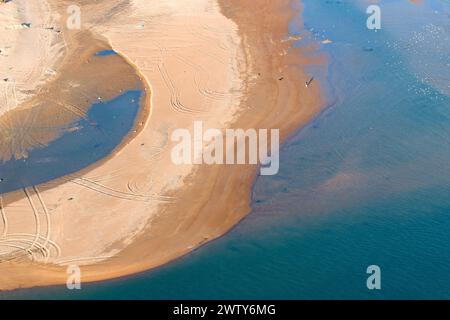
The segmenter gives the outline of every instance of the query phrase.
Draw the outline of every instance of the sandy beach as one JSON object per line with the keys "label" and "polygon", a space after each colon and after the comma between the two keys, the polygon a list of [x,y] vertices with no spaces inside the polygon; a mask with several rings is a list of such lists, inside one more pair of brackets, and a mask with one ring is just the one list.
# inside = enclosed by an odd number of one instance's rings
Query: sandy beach
{"label": "sandy beach", "polygon": [[[30,110],[40,110],[41,117],[26,125],[32,127],[47,121],[60,112],[55,128],[83,116],[87,108],[100,96],[106,100],[118,96],[121,90],[139,87],[145,91],[145,100],[134,129],[109,157],[77,173],[43,184],[0,196],[0,290],[65,283],[67,266],[73,264],[81,266],[83,282],[103,280],[144,271],[167,263],[226,233],[250,211],[251,189],[259,168],[255,165],[176,165],[170,160],[173,142],[168,138],[177,127],[193,130],[193,122],[201,120],[206,128],[279,128],[282,141],[318,113],[323,103],[318,83],[306,88],[304,84],[310,77],[304,71],[305,65],[326,63],[324,57],[310,55],[314,48],[293,48],[288,36],[288,22],[299,13],[291,7],[288,0],[260,0],[257,5],[251,0],[194,0],[182,5],[177,0],[161,0],[150,5],[147,0],[106,0],[96,3],[85,1],[47,0],[48,6],[39,1],[17,1],[5,4],[8,10],[0,12],[9,19],[0,19],[0,28],[5,29],[19,25],[25,19],[14,14],[21,5],[33,20],[31,28],[14,29],[7,38],[8,56],[0,58],[12,59],[15,51],[31,55],[20,59],[30,62],[12,70],[0,69],[0,74],[7,73],[15,85],[16,99],[9,99],[10,81],[1,90],[0,113],[6,113],[0,120],[2,130],[20,119]],[[70,3],[81,7],[82,25],[81,30],[68,30],[64,24]],[[0,153],[5,160],[13,156],[26,157],[26,150],[35,146],[22,138]],[[96,51],[112,48],[118,55],[105,58],[92,58]],[[62,31],[44,36],[45,28],[33,32],[33,25],[49,25]],[[56,131],[47,135],[38,134],[40,143],[45,144],[59,136]],[[62,111],[61,105],[76,106],[77,113]],[[34,40],[27,43],[18,32]],[[10,60],[2,60],[1,68],[5,68]],[[47,102],[50,95],[54,104]]]}
{"label": "sandy beach", "polygon": [[60,62],[65,49],[64,41],[60,34],[49,29],[56,24],[56,18],[51,10],[47,1],[38,1],[16,0],[2,4],[0,15],[0,28],[2,35],[0,42],[0,115],[16,107],[36,93],[38,88],[44,85],[54,74],[54,70]]}

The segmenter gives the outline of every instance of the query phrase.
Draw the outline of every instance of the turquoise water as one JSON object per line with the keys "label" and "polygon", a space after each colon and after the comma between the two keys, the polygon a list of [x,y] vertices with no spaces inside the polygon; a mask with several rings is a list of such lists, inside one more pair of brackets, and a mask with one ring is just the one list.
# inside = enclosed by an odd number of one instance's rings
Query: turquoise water
{"label": "turquoise water", "polygon": [[69,127],[78,129],[66,131],[60,138],[53,141],[47,146],[30,150],[27,159],[12,159],[6,162],[0,163],[0,177],[2,181],[0,185],[0,194],[39,184],[80,170],[100,160],[111,153],[120,143],[132,128],[139,110],[142,91],[135,90],[126,92],[113,100],[95,104],[88,110],[87,117],[72,123]]}
{"label": "turquoise water", "polygon": [[[282,299],[342,298],[365,299],[393,298],[411,299],[450,298],[450,184],[449,165],[450,153],[449,42],[445,40],[449,33],[448,5],[441,1],[425,1],[420,7],[403,0],[381,1],[382,29],[376,32],[365,28],[367,1],[333,1],[305,0],[304,21],[313,36],[301,41],[331,39],[332,43],[321,46],[320,50],[329,56],[330,64],[328,76],[320,67],[312,67],[307,71],[326,82],[330,106],[306,127],[293,136],[282,148],[279,175],[259,177],[254,186],[252,213],[226,236],[166,266],[145,273],[116,280],[86,285],[78,292],[70,291],[61,286],[17,291],[0,295],[4,298],[163,299],[225,299],[265,298]],[[373,264],[380,265],[382,286],[381,291],[369,291],[366,287],[366,268]],[[293,23],[292,33],[298,33]]]}

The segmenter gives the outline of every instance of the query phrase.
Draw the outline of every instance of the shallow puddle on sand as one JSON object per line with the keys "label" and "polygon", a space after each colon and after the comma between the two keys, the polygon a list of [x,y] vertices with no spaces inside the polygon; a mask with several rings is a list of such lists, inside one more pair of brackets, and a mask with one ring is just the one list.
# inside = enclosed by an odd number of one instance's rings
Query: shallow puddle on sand
{"label": "shallow puddle on sand", "polygon": [[9,160],[0,164],[0,194],[17,190],[25,187],[42,183],[79,171],[109,155],[123,140],[133,127],[140,108],[143,92],[139,90],[129,90],[113,100],[93,104],[88,111],[86,118],[73,122],[62,136],[42,148],[36,148],[29,151],[27,158]]}

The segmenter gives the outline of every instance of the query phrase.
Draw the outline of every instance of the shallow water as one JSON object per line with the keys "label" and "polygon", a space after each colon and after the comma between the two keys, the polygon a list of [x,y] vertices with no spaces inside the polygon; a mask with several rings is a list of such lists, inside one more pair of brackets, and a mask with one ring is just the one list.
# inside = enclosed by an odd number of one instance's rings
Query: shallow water
{"label": "shallow water", "polygon": [[95,55],[98,56],[102,56],[115,55],[117,54],[114,50],[108,49],[110,50],[105,50],[97,52]]}
{"label": "shallow water", "polygon": [[[450,100],[447,89],[449,69],[444,58],[446,50],[439,39],[422,46],[414,36],[415,32],[424,34],[423,41],[430,41],[430,36],[444,37],[449,35],[438,30],[449,30],[448,8],[443,1],[425,1],[422,6],[415,6],[407,1],[391,0],[382,1],[382,29],[376,33],[365,28],[367,2],[305,0],[304,20],[316,40],[330,39],[334,42],[321,47],[330,57],[329,87],[325,88],[332,105],[286,143],[282,150],[280,172],[277,176],[258,178],[254,190],[253,212],[229,234],[187,256],[159,269],[123,279],[84,285],[81,291],[73,292],[61,286],[17,291],[0,296],[12,298],[191,298],[297,298],[301,299],[318,298],[405,298],[450,298],[450,179],[448,163],[450,156]],[[372,264],[380,265],[382,273],[382,291],[369,291],[366,287],[366,267]],[[323,79],[323,70],[312,67],[309,72]]]}
{"label": "shallow water", "polygon": [[86,118],[72,123],[61,137],[53,141],[47,146],[31,150],[26,159],[12,159],[6,162],[0,163],[0,177],[2,181],[0,185],[0,194],[49,181],[56,178],[76,172],[98,161],[111,153],[120,143],[132,128],[139,110],[142,90],[127,91],[113,100],[94,104],[88,111]]}

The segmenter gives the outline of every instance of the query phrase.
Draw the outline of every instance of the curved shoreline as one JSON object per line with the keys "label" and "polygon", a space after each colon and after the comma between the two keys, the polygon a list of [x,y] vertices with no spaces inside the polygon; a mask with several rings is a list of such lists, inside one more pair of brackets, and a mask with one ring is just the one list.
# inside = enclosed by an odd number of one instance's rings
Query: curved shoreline
{"label": "curved shoreline", "polygon": [[[88,282],[113,278],[143,271],[159,266],[175,259],[224,234],[244,217],[249,211],[250,195],[257,168],[253,166],[232,167],[216,166],[202,166],[195,168],[195,175],[188,174],[188,178],[182,180],[181,188],[177,184],[166,194],[176,197],[174,202],[156,205],[157,214],[152,216],[151,223],[133,237],[131,242],[124,245],[114,258],[105,260],[98,264],[82,266],[83,281]],[[282,141],[297,128],[308,121],[320,108],[321,100],[318,88],[314,87],[308,91],[299,88],[307,76],[297,67],[310,61],[294,50],[290,51],[290,44],[283,41],[287,34],[287,24],[293,16],[289,1],[267,2],[253,23],[244,21],[248,20],[248,15],[255,16],[251,1],[230,1],[222,4],[222,14],[235,17],[242,43],[238,45],[246,54],[240,62],[240,82],[243,86],[239,100],[238,114],[228,126],[242,128],[281,128]],[[9,289],[19,286],[32,286],[65,283],[66,277],[65,268],[54,265],[48,265],[21,263],[22,264],[0,265],[0,270],[13,274],[15,279],[7,283],[0,283],[0,289]],[[108,160],[105,165],[114,161],[120,165],[121,158],[142,143],[143,132],[127,142],[127,148],[123,148]],[[152,138],[155,133],[149,128],[151,120],[166,119],[169,114],[160,112],[163,92],[151,89],[157,99],[155,119],[149,117],[143,129]],[[74,189],[51,186],[45,195],[45,199],[55,197],[51,194],[60,189],[58,198]],[[117,52],[121,52],[120,39],[112,32],[112,36],[108,38]],[[123,206],[120,202],[109,201],[107,205],[112,210],[123,207],[130,211],[129,206]],[[279,15],[281,21],[271,21],[266,25],[264,19],[273,14],[272,9]],[[148,78],[143,74],[144,78],[162,88],[162,83],[149,71],[152,77]],[[192,123],[192,117],[181,118],[179,125]],[[218,68],[222,65],[216,60],[202,61]],[[135,64],[133,58],[123,53],[140,71],[143,67]],[[154,96],[146,94],[147,103],[152,104]],[[261,34],[272,34],[272,39],[262,39]],[[189,173],[194,168],[185,168],[181,172]],[[242,198],[242,189],[246,190],[248,197]],[[197,40],[199,45],[204,46],[205,40]],[[281,72],[285,81],[279,82]],[[98,166],[100,174],[105,166]],[[217,36],[218,42],[225,37]],[[209,16],[205,16],[205,21],[209,22]],[[258,109],[248,108],[257,105]],[[67,214],[70,210],[62,210]],[[212,45],[209,38],[208,45]]]}
{"label": "curved shoreline", "polygon": [[[119,53],[116,54],[115,61],[121,59],[132,68],[133,72],[139,79],[139,89],[133,82],[130,85],[121,87],[125,83],[119,84],[120,92],[114,93],[106,93],[105,100],[111,100],[116,98],[121,95],[123,90],[130,90],[137,89],[142,90],[141,105],[134,121],[133,128],[125,135],[120,143],[116,146],[112,152],[101,159],[74,173],[62,176],[40,185],[41,191],[48,190],[66,182],[74,177],[82,176],[87,173],[102,165],[112,158],[119,152],[145,128],[141,123],[147,124],[151,111],[151,91],[148,83],[138,68],[128,59]],[[20,105],[15,109],[9,111],[0,117],[0,128],[3,129],[2,122],[8,123],[10,127],[12,121],[19,122],[24,126],[22,118],[18,113],[40,108],[39,104],[45,104],[46,100],[40,101],[40,97],[36,96],[26,103]],[[59,133],[51,135],[40,144],[51,143],[65,132],[58,127],[64,127],[66,122],[70,123],[77,120],[70,117],[59,124],[54,126],[55,131]],[[23,194],[19,194],[16,190],[2,194],[4,206],[24,198]],[[63,74],[71,66],[72,60],[75,56],[78,58],[73,50],[67,49],[67,53],[65,56],[60,68]],[[87,50],[89,57],[93,52],[107,48],[104,40],[96,40],[88,39],[93,48]],[[76,105],[81,112],[86,112],[98,100],[93,98],[85,102]],[[54,91],[54,85],[58,86],[58,77],[55,81],[51,81],[46,85],[49,87],[44,86],[40,89],[49,92]],[[54,117],[60,115],[55,112],[49,122],[54,121]],[[35,147],[31,144],[30,151]],[[0,154],[0,162],[2,158],[3,154]],[[63,99],[60,103],[66,103]],[[107,58],[98,58],[103,60]],[[66,104],[70,104],[70,100]],[[44,125],[40,123],[36,125]]]}

